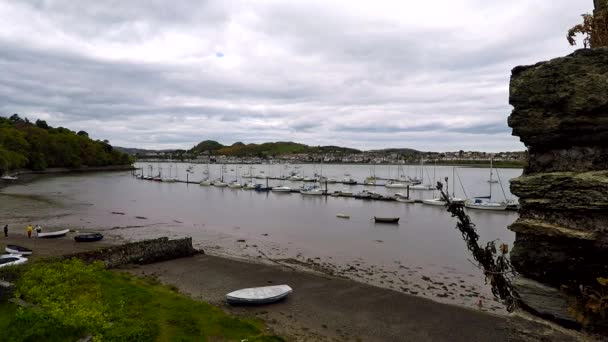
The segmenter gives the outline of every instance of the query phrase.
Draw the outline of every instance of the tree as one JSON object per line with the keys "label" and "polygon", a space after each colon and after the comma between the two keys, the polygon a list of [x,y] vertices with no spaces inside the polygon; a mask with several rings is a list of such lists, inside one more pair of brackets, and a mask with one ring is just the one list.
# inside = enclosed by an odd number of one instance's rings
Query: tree
{"label": "tree", "polygon": [[37,121],[36,119],[35,125],[40,128],[47,130],[50,128],[46,122],[46,121],[38,119]]}
{"label": "tree", "polygon": [[23,121],[17,113],[13,114],[9,119],[10,121],[14,123],[21,122]]}
{"label": "tree", "polygon": [[89,137],[88,133],[86,131],[82,131],[82,130],[77,133],[78,136]]}

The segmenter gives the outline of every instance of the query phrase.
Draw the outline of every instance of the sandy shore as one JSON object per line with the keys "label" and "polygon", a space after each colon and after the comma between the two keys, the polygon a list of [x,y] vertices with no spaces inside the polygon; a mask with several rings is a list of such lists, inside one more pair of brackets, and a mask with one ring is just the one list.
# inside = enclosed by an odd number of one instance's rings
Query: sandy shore
{"label": "sandy shore", "polygon": [[18,229],[24,232],[15,232],[16,228],[12,228],[7,239],[1,232],[0,239],[0,253],[4,253],[4,248],[9,244],[13,244],[32,249],[33,253],[29,258],[34,259],[44,257],[60,256],[62,255],[94,250],[100,248],[110,246],[114,244],[120,243],[120,239],[110,236],[104,236],[104,240],[92,243],[78,243],[74,241],[73,237],[77,233],[68,233],[65,237],[49,239],[39,239],[34,237],[28,238],[23,227]]}
{"label": "sandy shore", "polygon": [[[504,317],[452,305],[442,304],[426,299],[345,279],[297,271],[285,267],[246,262],[208,255],[199,255],[191,258],[185,258],[154,264],[130,267],[119,270],[141,276],[152,276],[164,283],[176,286],[185,294],[217,305],[234,314],[257,317],[265,321],[272,330],[292,341],[506,341],[505,322]],[[120,239],[108,235],[102,242],[90,243],[75,243],[72,233],[65,237],[54,239],[28,239],[24,233],[12,231],[9,238],[0,237],[0,247],[4,248],[6,244],[17,244],[34,250],[33,258],[66,254],[90,250],[119,243]],[[224,297],[226,293],[244,287],[263,286],[272,284],[289,284],[295,292],[285,301],[271,305],[256,307],[231,307],[225,304]]]}
{"label": "sandy shore", "polygon": [[[276,332],[287,337],[291,341],[327,341],[331,340],[348,341],[506,341],[505,322],[504,317],[473,310],[457,306],[437,303],[427,299],[359,283],[351,280],[295,271],[285,267],[257,264],[206,255],[199,255],[194,257],[135,267],[126,271],[141,276],[152,276],[164,283],[173,285],[192,297],[218,305],[235,314],[250,316],[254,315],[264,320]],[[265,286],[272,284],[289,284],[295,292],[285,301],[271,305],[256,307],[231,307],[225,304],[224,297],[226,293],[243,287]]]}

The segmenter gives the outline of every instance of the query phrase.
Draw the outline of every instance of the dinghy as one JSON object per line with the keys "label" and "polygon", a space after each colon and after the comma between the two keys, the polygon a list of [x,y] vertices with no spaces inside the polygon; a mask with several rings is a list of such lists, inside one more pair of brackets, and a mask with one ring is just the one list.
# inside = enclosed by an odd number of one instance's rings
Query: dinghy
{"label": "dinghy", "polygon": [[5,249],[6,252],[10,254],[23,255],[30,255],[32,254],[32,250],[21,246],[13,245],[7,245]]}
{"label": "dinghy", "polygon": [[274,286],[269,286],[243,289],[228,293],[226,297],[228,303],[233,305],[254,304],[258,305],[263,304],[267,304],[276,302],[285,298],[292,292],[292,288],[287,285],[278,285]]}
{"label": "dinghy", "polygon": [[7,255],[0,255],[0,268],[5,267],[17,265],[25,263],[28,259],[21,256],[19,255],[9,254]]}
{"label": "dinghy", "polygon": [[336,217],[345,219],[349,219],[350,217],[349,215],[345,214],[337,214]]}
{"label": "dinghy", "polygon": [[100,233],[88,233],[84,234],[80,234],[73,237],[76,242],[94,242],[99,241],[103,239],[103,235]]}
{"label": "dinghy", "polygon": [[377,223],[391,223],[396,224],[398,223],[400,218],[398,217],[378,217],[374,216],[374,221]]}
{"label": "dinghy", "polygon": [[66,235],[69,231],[69,229],[65,229],[58,231],[45,233],[39,232],[37,230],[37,237],[40,238],[53,238],[62,237]]}

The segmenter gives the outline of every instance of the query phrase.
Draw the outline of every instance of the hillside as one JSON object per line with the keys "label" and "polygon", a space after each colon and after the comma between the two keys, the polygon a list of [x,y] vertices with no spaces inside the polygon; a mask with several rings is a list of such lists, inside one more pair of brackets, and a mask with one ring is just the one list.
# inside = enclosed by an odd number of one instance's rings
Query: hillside
{"label": "hillside", "polygon": [[48,167],[67,167],[74,168],[84,166],[128,165],[133,162],[130,156],[115,149],[106,141],[92,140],[85,131],[74,132],[62,127],[55,128],[48,126],[45,121],[39,120],[33,123],[14,114],[10,118],[0,117],[0,175],[11,170],[25,168],[36,170],[42,170]]}
{"label": "hillside", "polygon": [[312,146],[291,142],[271,142],[259,144],[244,144],[240,142],[235,143],[230,146],[225,146],[215,141],[207,140],[200,143],[190,150],[189,152],[193,154],[207,154],[246,157],[256,157],[275,156],[284,154],[303,153],[360,153],[361,151],[354,149],[335,146]]}

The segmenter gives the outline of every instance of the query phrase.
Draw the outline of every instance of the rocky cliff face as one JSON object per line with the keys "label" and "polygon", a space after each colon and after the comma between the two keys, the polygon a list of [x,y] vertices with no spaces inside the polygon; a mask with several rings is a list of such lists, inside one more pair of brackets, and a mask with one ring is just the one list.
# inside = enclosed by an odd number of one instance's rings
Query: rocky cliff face
{"label": "rocky cliff face", "polygon": [[516,239],[511,255],[511,260],[519,275],[514,284],[523,306],[529,312],[567,327],[586,330],[606,335],[608,324],[607,318],[594,317],[584,326],[572,315],[575,296],[564,288],[575,289],[584,286],[598,286],[597,277],[608,277],[608,48],[579,50],[568,56],[530,66],[518,67],[511,72],[510,101],[514,108],[508,122],[513,131],[529,149],[529,160],[523,176],[511,182],[511,191],[520,198],[520,218],[508,228],[516,232]]}

